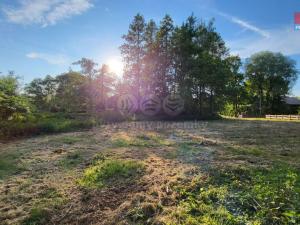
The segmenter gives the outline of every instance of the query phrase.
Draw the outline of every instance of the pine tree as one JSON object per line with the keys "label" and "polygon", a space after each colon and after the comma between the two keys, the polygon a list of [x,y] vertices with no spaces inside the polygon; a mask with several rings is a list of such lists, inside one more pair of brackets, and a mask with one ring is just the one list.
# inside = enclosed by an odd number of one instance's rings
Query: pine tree
{"label": "pine tree", "polygon": [[173,21],[171,17],[168,15],[166,15],[161,22],[160,25],[159,31],[158,31],[156,40],[158,48],[159,53],[158,54],[158,62],[157,80],[156,78],[157,84],[157,91],[158,93],[161,97],[166,96],[171,88],[172,80],[173,82],[172,75],[174,74],[173,71],[172,42],[172,37],[174,29]]}
{"label": "pine tree", "polygon": [[144,68],[143,61],[145,54],[145,40],[144,36],[145,32],[145,21],[143,15],[137,14],[134,18],[133,22],[130,24],[128,33],[122,37],[126,42],[120,47],[122,56],[125,63],[124,80],[135,90],[135,94],[140,100],[142,88],[142,81],[144,80],[142,72]]}
{"label": "pine tree", "polygon": [[155,88],[156,83],[155,81],[157,73],[158,59],[158,50],[156,42],[156,37],[158,28],[153,20],[150,20],[147,24],[146,26],[144,38],[145,38],[145,55],[143,63],[144,63],[144,71],[143,69],[144,79],[143,87],[145,93],[154,93],[156,86]]}

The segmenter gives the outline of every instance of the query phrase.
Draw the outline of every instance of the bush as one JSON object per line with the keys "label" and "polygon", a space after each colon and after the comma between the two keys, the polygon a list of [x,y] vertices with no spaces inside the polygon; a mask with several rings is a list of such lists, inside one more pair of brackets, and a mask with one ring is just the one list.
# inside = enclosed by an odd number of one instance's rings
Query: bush
{"label": "bush", "polygon": [[227,102],[224,106],[223,110],[220,112],[221,115],[233,117],[237,114],[236,113],[234,109],[233,104],[228,103]]}

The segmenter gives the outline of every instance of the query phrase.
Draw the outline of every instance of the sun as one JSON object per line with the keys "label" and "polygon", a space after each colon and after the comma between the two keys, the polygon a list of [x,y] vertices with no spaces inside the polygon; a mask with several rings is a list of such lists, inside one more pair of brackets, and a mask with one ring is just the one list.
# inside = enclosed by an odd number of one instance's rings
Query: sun
{"label": "sun", "polygon": [[122,60],[120,58],[114,57],[116,58],[110,58],[107,62],[107,64],[109,68],[110,72],[111,72],[115,73],[118,77],[122,77],[123,73],[123,70],[124,66]]}

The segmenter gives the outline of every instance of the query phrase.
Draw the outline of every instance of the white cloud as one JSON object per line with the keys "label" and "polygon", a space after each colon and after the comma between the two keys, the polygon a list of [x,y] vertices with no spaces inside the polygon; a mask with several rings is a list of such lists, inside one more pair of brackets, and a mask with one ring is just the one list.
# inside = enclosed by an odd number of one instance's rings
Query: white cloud
{"label": "white cloud", "polygon": [[245,29],[250,30],[266,38],[270,37],[270,33],[258,27],[253,25],[248,22],[236,17],[223,13],[218,11],[217,14],[240,26]]}
{"label": "white cloud", "polygon": [[8,20],[13,23],[20,24],[39,24],[43,26],[43,27],[56,24],[59,21],[77,15],[79,15],[91,8],[93,5],[90,0],[18,0],[19,6],[14,8],[10,7],[6,7],[2,8]]}
{"label": "white cloud", "polygon": [[32,59],[39,59],[45,61],[50,64],[57,65],[64,65],[70,62],[67,56],[60,54],[52,54],[42,53],[32,52],[27,54],[26,53],[26,57]]}
{"label": "white cloud", "polygon": [[232,54],[238,54],[241,58],[246,58],[257,52],[266,50],[276,52],[280,52],[286,55],[293,55],[300,54],[300,31],[296,31],[292,28],[287,29],[286,27],[282,29],[270,30],[269,32],[270,36],[267,38],[264,37],[239,39],[235,40],[227,41],[227,43],[230,49]]}

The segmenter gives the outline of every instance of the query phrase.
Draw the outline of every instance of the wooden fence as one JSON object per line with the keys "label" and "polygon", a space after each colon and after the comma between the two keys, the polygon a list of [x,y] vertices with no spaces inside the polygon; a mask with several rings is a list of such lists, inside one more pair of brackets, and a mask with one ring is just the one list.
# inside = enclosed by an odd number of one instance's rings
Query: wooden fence
{"label": "wooden fence", "polygon": [[291,120],[300,120],[300,115],[265,115],[265,118],[270,119],[276,119]]}

